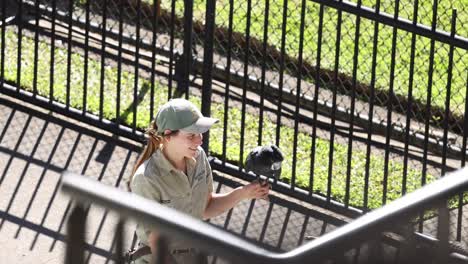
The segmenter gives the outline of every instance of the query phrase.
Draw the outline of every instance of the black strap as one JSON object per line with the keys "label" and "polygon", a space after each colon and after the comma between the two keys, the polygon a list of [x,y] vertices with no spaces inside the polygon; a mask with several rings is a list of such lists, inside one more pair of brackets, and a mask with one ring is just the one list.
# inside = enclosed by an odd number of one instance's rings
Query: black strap
{"label": "black strap", "polygon": [[176,249],[172,250],[172,254],[181,254],[192,253],[196,253],[197,251],[193,248],[184,248],[182,249]]}
{"label": "black strap", "polygon": [[151,253],[151,248],[148,246],[143,246],[139,248],[135,250],[135,249],[130,250],[125,254],[125,258],[128,263],[130,263],[144,256],[152,254]]}

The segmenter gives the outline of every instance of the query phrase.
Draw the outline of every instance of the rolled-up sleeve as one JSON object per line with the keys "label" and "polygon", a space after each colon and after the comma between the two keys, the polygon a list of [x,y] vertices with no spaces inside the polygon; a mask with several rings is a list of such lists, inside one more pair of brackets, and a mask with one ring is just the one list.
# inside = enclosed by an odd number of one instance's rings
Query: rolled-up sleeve
{"label": "rolled-up sleeve", "polygon": [[143,175],[144,174],[137,174],[134,178],[131,185],[132,192],[136,194],[140,195],[144,197],[155,201],[159,203],[161,199],[161,194],[158,187],[156,183]]}

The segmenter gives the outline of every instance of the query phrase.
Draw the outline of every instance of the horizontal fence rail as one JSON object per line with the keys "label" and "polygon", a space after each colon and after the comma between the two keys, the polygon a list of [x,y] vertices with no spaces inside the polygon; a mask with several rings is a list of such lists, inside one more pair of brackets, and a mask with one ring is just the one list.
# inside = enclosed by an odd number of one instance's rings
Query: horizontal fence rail
{"label": "horizontal fence rail", "polygon": [[468,38],[459,35],[454,36],[449,32],[439,30],[435,30],[423,24],[413,22],[407,19],[403,19],[387,13],[381,12],[376,9],[369,8],[350,1],[336,0],[329,1],[323,0],[308,0],[342,11],[374,20],[387,25],[423,36],[464,49],[468,49]]}
{"label": "horizontal fence rail", "polygon": [[[247,263],[304,263],[304,261],[322,261],[331,257],[335,258],[346,250],[368,239],[377,239],[383,232],[394,229],[395,225],[408,221],[410,217],[432,207],[439,208],[437,258],[438,263],[449,263],[448,227],[449,229],[447,199],[452,196],[468,189],[468,169],[462,169],[423,187],[383,207],[365,215],[350,223],[286,253],[276,253],[260,247],[232,234],[172,209],[133,194],[122,191],[92,180],[85,177],[68,172],[62,173],[61,184],[61,189],[82,203],[95,203],[116,211],[123,217],[132,218],[151,225],[158,229],[163,236],[176,237],[192,243],[204,252],[224,257],[231,260]],[[410,253],[414,245],[410,245],[407,252],[410,256],[416,252]],[[68,250],[76,253],[77,248]],[[76,221],[72,216],[71,221]]]}

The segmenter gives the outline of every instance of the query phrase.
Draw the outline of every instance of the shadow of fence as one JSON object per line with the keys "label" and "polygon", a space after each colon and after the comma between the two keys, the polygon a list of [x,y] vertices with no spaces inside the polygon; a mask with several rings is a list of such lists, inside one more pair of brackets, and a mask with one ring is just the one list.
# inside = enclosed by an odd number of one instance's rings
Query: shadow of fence
{"label": "shadow of fence", "polygon": [[[3,114],[0,120],[2,125],[0,129],[1,181],[0,233],[14,240],[25,240],[27,236],[32,243],[24,247],[25,251],[43,250],[45,243],[50,253],[60,251],[56,244],[66,243],[66,222],[75,204],[74,200],[62,194],[59,187],[59,174],[65,170],[73,171],[120,189],[125,189],[125,181],[140,150],[139,144],[120,140],[112,135],[102,133],[94,128],[77,123],[41,109],[20,105],[18,101],[2,96],[0,100],[0,109]],[[251,241],[273,250],[284,251],[295,248],[313,237],[318,237],[345,222],[314,206],[303,206],[288,198],[272,195],[269,202],[262,200],[244,202],[224,215],[211,219],[210,223],[242,236]],[[115,233],[109,228],[116,223],[116,215],[111,213],[106,209],[92,204],[83,211],[88,217],[89,232],[84,247],[88,254],[84,259],[88,263],[97,257],[108,261],[113,258],[116,245]],[[238,179],[227,177],[215,172],[215,191],[224,192],[245,183]],[[134,224],[130,223],[126,225],[127,248],[131,246]],[[38,237],[48,237],[45,241]]]}

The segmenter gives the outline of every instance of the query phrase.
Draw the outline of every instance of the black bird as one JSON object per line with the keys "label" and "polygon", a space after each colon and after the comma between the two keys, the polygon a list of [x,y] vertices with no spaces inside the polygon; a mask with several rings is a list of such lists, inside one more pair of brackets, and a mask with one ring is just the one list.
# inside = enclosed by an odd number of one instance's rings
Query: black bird
{"label": "black bird", "polygon": [[261,182],[260,175],[277,180],[279,179],[281,172],[281,162],[285,159],[280,149],[276,145],[270,144],[272,145],[261,146],[255,147],[249,154],[246,159],[245,164],[245,169],[247,172],[251,171],[256,174],[258,179],[262,185],[267,184],[267,180]]}

